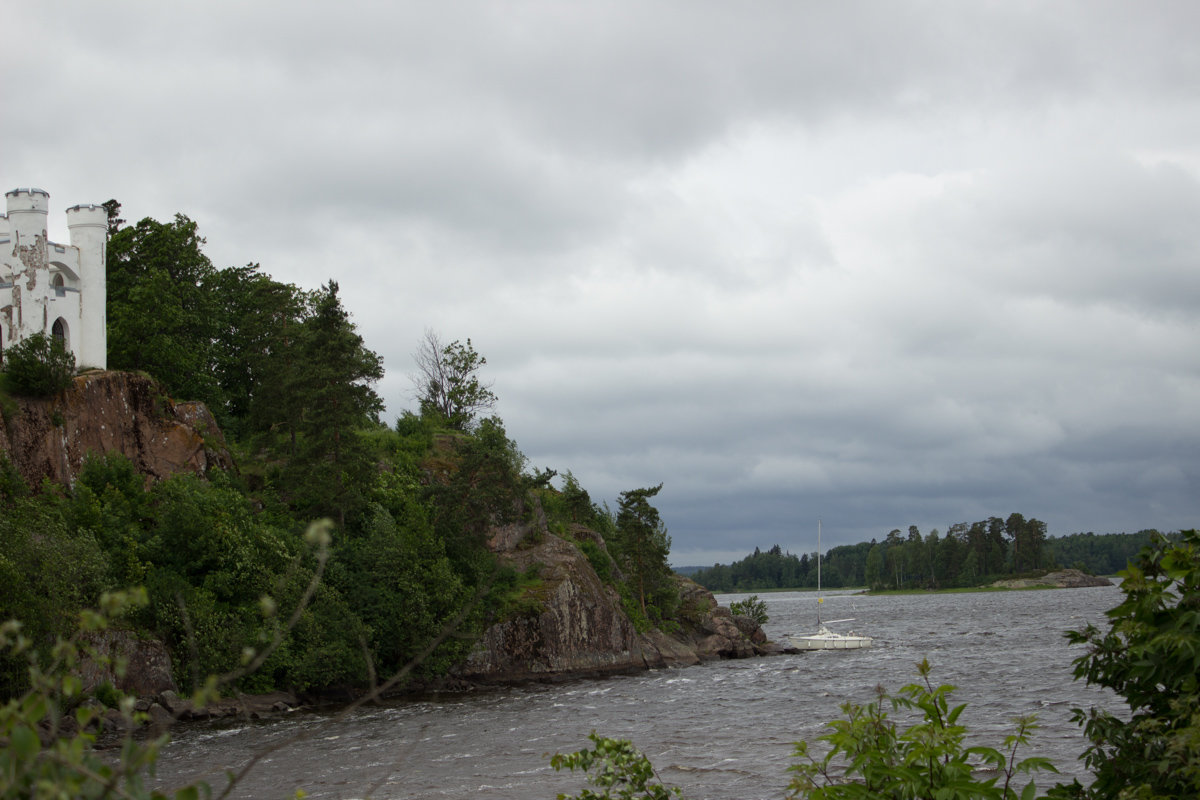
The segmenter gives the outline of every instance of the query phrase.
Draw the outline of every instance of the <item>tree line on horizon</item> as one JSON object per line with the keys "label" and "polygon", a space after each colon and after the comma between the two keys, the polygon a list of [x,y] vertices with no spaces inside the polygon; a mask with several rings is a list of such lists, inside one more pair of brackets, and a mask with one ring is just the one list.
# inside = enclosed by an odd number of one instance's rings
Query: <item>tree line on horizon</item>
{"label": "tree line on horizon", "polygon": [[[916,526],[909,526],[907,535],[895,528],[883,539],[833,547],[821,556],[821,585],[828,588],[867,587],[873,590],[961,588],[984,585],[1000,579],[1057,568],[1073,567],[1090,574],[1111,575],[1123,569],[1158,532],[1150,529],[1132,533],[1079,533],[1058,537],[1047,536],[1045,522],[1014,513],[1005,518],[994,516],[982,521],[952,524],[942,536],[936,528],[923,536]],[[741,560],[696,571],[688,577],[712,591],[725,592],[817,588],[816,552],[797,555],[785,551],[777,544],[764,551],[758,548]]]}

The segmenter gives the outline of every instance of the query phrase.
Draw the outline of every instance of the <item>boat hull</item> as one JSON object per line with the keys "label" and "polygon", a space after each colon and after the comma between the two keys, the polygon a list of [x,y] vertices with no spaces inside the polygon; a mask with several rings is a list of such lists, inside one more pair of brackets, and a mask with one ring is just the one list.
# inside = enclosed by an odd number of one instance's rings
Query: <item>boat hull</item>
{"label": "boat hull", "polygon": [[832,637],[814,636],[792,636],[790,641],[797,650],[845,650],[862,649],[871,647],[873,641],[871,637],[853,636],[836,636]]}
{"label": "boat hull", "polygon": [[832,631],[822,624],[816,634],[802,636],[792,635],[788,637],[793,646],[799,650],[847,650],[862,649],[870,647],[873,641],[872,637],[862,636],[852,633],[843,635]]}

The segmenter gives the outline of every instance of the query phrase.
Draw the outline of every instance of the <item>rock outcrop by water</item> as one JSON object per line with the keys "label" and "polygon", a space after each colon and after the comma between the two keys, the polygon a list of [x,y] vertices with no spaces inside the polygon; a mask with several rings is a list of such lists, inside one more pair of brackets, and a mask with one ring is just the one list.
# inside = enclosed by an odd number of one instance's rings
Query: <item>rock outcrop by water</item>
{"label": "rock outcrop by water", "polygon": [[[512,683],[625,673],[670,666],[685,666],[720,658],[741,658],[774,651],[758,624],[745,617],[736,622],[728,609],[719,607],[711,592],[683,577],[677,578],[681,594],[681,630],[671,636],[655,628],[640,634],[623,610],[616,590],[602,582],[581,549],[573,542],[549,532],[541,515],[535,512],[532,525],[507,527],[493,534],[491,545],[502,561],[524,572],[537,564],[540,583],[525,613],[490,626],[465,662],[454,670],[455,677],[477,683]],[[570,536],[604,545],[599,533],[576,527]]]}
{"label": "rock outcrop by water", "polygon": [[1107,578],[1090,575],[1076,569],[1066,569],[1035,578],[1023,578],[997,581],[990,585],[1000,588],[1029,588],[1042,587],[1065,588],[1079,588],[1112,585],[1112,581]]}
{"label": "rock outcrop by water", "polygon": [[52,398],[15,398],[16,412],[6,411],[0,430],[0,446],[30,486],[38,487],[44,479],[64,485],[72,485],[87,454],[122,453],[148,481],[160,480],[180,472],[203,474],[215,467],[231,469],[234,463],[216,421],[202,402],[176,402],[164,395],[151,378],[136,373],[95,371],[76,377],[69,388]]}
{"label": "rock outcrop by water", "polygon": [[609,674],[646,668],[646,661],[635,628],[620,607],[620,599],[612,587],[604,585],[576,546],[556,536],[544,534],[540,543],[520,546],[501,554],[504,561],[523,572],[538,564],[539,587],[529,601],[530,611],[488,627],[465,663],[454,670],[456,676],[473,682],[504,683],[570,676]]}

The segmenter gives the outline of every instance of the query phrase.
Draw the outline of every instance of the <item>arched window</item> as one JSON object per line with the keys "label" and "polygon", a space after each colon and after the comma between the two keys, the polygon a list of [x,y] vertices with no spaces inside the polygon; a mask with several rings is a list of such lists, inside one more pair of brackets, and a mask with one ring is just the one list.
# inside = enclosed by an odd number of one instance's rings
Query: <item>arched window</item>
{"label": "arched window", "polygon": [[65,350],[70,350],[69,331],[66,323],[60,316],[53,324],[51,332],[53,337],[61,342]]}
{"label": "arched window", "polygon": [[0,308],[0,364],[3,364],[4,349],[7,343],[5,339],[5,331],[8,330],[11,323],[12,311],[11,305]]}
{"label": "arched window", "polygon": [[64,277],[61,272],[60,273],[56,273],[52,281],[53,288],[57,297],[64,297],[66,293],[65,290],[65,282]]}

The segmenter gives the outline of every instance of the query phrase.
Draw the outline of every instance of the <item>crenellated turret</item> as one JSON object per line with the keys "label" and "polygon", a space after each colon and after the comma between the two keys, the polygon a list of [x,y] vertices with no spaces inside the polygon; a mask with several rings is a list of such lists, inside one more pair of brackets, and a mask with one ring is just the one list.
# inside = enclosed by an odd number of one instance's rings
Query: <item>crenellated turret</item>
{"label": "crenellated turret", "polygon": [[10,238],[14,246],[32,246],[37,236],[46,237],[49,199],[49,195],[46,191],[36,188],[18,188],[6,193]]}
{"label": "crenellated turret", "polygon": [[81,366],[105,367],[106,361],[106,251],[108,220],[107,210],[101,205],[88,204],[69,207],[66,212],[71,245],[79,251],[79,276],[81,297],[80,320],[80,334],[77,347],[77,363]]}

